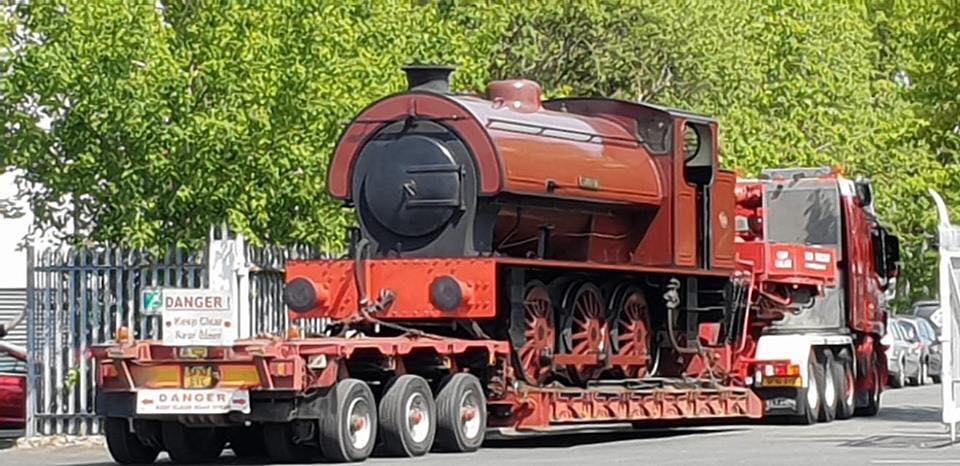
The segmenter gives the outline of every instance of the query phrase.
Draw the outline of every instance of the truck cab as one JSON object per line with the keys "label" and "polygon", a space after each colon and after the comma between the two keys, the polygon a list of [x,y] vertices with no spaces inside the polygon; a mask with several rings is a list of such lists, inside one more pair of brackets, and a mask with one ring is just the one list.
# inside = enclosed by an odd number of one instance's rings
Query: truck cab
{"label": "truck cab", "polygon": [[760,238],[772,242],[798,243],[831,249],[836,260],[837,277],[835,286],[823,290],[822,296],[797,312],[787,313],[764,330],[757,344],[756,360],[788,360],[797,368],[798,378],[786,382],[778,378],[765,378],[760,369],[753,379],[755,390],[765,399],[767,414],[791,418],[807,424],[852,416],[856,412],[869,415],[879,410],[880,392],[887,377],[886,361],[880,341],[887,322],[887,302],[892,296],[899,270],[899,240],[879,222],[873,206],[872,188],[868,180],[851,180],[827,168],[766,169],[758,180],[741,180],[738,184],[738,239],[744,241]]}

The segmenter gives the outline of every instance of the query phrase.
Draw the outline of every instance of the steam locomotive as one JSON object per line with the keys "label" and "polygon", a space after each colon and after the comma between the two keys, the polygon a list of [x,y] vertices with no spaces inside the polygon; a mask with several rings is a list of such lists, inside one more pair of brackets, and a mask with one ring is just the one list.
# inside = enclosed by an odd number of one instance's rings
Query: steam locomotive
{"label": "steam locomotive", "polygon": [[[517,350],[515,369],[527,383],[542,384],[554,379],[579,386],[603,376],[640,377],[650,373],[661,344],[657,333],[678,325],[668,336],[695,342],[702,324],[718,324],[719,340],[736,336],[734,312],[723,297],[732,293],[729,277],[734,271],[735,173],[719,168],[717,123],[709,117],[640,103],[601,98],[542,99],[541,86],[527,79],[490,82],[485,97],[452,92],[448,81],[452,68],[435,66],[407,66],[409,91],[382,99],[363,110],[347,128],[336,149],[328,178],[330,193],[356,209],[359,225],[352,247],[359,264],[368,259],[408,259],[375,263],[372,270],[349,273],[316,275],[317,263],[290,264],[286,295],[293,319],[324,317],[340,320],[356,317],[355,291],[371,293],[365,311],[378,319],[451,336],[508,338]],[[405,270],[381,277],[378,268],[402,265]],[[676,367],[660,367],[679,375],[689,360]],[[471,325],[449,325],[470,318]],[[560,360],[564,370],[549,369]],[[687,355],[682,344],[672,350]]]}

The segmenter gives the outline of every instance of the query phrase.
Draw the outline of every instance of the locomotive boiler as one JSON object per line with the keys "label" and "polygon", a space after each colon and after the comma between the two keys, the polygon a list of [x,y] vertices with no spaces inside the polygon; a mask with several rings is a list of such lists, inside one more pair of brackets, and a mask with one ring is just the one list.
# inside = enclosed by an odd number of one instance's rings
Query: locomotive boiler
{"label": "locomotive boiler", "polygon": [[707,117],[637,103],[607,99],[562,99],[543,101],[540,85],[527,79],[490,82],[484,97],[451,92],[448,81],[451,67],[413,66],[407,68],[409,92],[385,98],[367,108],[350,124],[336,149],[328,182],[331,193],[356,207],[362,238],[369,242],[373,257],[422,257],[501,256],[696,268],[731,268],[733,255],[731,215],[734,175],[717,169],[717,124]]}

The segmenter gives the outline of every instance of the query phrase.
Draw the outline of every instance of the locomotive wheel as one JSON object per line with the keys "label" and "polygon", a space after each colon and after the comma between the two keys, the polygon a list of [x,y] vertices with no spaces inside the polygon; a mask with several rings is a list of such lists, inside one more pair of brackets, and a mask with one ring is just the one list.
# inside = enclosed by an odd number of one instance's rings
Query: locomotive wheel
{"label": "locomotive wheel", "polygon": [[[618,355],[639,356],[650,356],[651,336],[648,305],[642,289],[631,286],[620,292],[615,294],[613,302],[613,317],[610,327],[611,352]],[[641,378],[649,373],[649,360],[643,365],[625,365],[617,366],[626,378]]]}
{"label": "locomotive wheel", "polygon": [[[608,337],[609,329],[605,316],[605,306],[601,291],[594,285],[587,283],[573,285],[567,294],[564,309],[564,323],[561,341],[564,352],[575,355],[605,355],[608,348]],[[582,384],[588,380],[597,378],[605,368],[602,364],[575,364],[568,366],[568,373],[573,383]]]}
{"label": "locomotive wheel", "polygon": [[553,306],[548,289],[542,282],[532,281],[527,287],[524,297],[524,309],[522,320],[518,319],[511,323],[512,327],[522,331],[524,337],[523,344],[516,349],[518,372],[525,381],[532,385],[541,385],[551,373],[551,366],[549,359],[555,351],[556,343],[556,332]]}

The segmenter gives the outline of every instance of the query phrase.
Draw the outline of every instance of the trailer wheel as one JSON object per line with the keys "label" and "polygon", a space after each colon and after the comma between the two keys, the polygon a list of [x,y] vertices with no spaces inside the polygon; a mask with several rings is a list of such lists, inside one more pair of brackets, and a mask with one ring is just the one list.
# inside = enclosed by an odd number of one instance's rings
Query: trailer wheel
{"label": "trailer wheel", "polygon": [[871,370],[872,374],[871,378],[873,382],[871,390],[866,405],[857,409],[855,414],[862,416],[876,416],[879,412],[881,403],[882,383],[879,368],[874,365]]}
{"label": "trailer wheel", "polygon": [[263,425],[263,442],[268,457],[279,462],[310,462],[315,459],[322,457],[322,453],[317,446],[304,443],[300,440],[309,440],[303,437],[316,438],[317,424],[307,421],[292,421],[283,423],[267,423]]}
{"label": "trailer wheel", "polygon": [[487,420],[486,399],[479,380],[473,375],[465,373],[458,373],[448,377],[436,398],[437,416],[437,447],[438,451],[457,452],[469,452],[476,451],[482,444],[485,437]]}
{"label": "trailer wheel", "polygon": [[817,366],[819,386],[818,388],[822,398],[820,411],[818,415],[818,421],[827,423],[832,422],[836,417],[839,398],[838,382],[833,371],[834,361],[833,355],[828,349],[824,349],[820,353]]}
{"label": "trailer wheel", "polygon": [[248,427],[233,427],[228,430],[227,436],[230,448],[238,458],[257,458],[266,456],[266,448],[263,429],[260,425],[253,425]]}
{"label": "trailer wheel", "polygon": [[383,452],[392,456],[410,457],[424,455],[429,451],[434,442],[436,430],[436,408],[431,390],[426,380],[419,376],[406,374],[400,376],[393,380],[379,404],[379,435]]}
{"label": "trailer wheel", "polygon": [[159,453],[160,449],[149,445],[143,442],[136,433],[130,430],[129,421],[125,418],[106,418],[104,423],[105,435],[108,449],[115,462],[122,464],[148,464],[154,462]]}
{"label": "trailer wheel", "polygon": [[336,462],[351,462],[365,460],[371,454],[376,443],[377,429],[377,406],[372,391],[366,383],[356,379],[344,379],[337,383],[332,393],[333,397],[327,416],[322,419],[320,432],[321,446],[326,457]]}
{"label": "trailer wheel", "polygon": [[821,385],[822,376],[817,369],[822,367],[817,362],[815,355],[812,351],[808,359],[808,365],[807,372],[808,376],[807,387],[798,389],[797,405],[799,413],[793,417],[793,421],[798,424],[805,425],[811,425],[817,422],[822,400],[819,389]]}
{"label": "trailer wheel", "polygon": [[193,464],[211,462],[219,457],[226,443],[226,439],[222,430],[214,427],[194,428],[188,427],[176,421],[166,421],[161,424],[161,429],[164,446],[173,462],[178,463]]}
{"label": "trailer wheel", "polygon": [[842,351],[835,360],[832,368],[834,375],[834,380],[837,381],[838,394],[837,419],[848,419],[853,416],[855,408],[855,384],[853,372],[851,364],[846,352]]}

